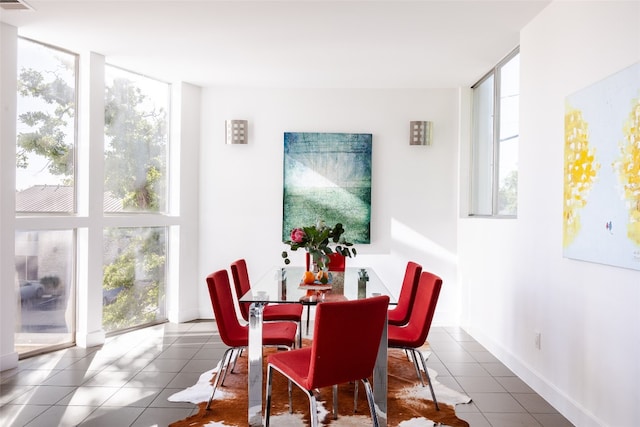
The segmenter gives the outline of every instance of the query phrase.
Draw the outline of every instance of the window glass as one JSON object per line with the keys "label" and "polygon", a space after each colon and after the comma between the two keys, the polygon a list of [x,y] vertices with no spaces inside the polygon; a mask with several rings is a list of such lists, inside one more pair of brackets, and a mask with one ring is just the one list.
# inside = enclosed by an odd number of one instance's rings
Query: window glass
{"label": "window glass", "polygon": [[15,351],[22,355],[38,351],[48,347],[73,343],[75,330],[75,280],[74,269],[75,249],[74,245],[75,233],[71,230],[42,230],[38,231],[15,231],[15,285],[18,290],[15,342]]}
{"label": "window glass", "polygon": [[103,317],[103,328],[108,332],[139,326],[165,320],[166,246],[167,229],[163,227],[152,227],[150,228],[109,228],[104,231]]}
{"label": "window glass", "polygon": [[491,216],[515,216],[517,211],[518,152],[519,140],[519,54],[517,48],[477,84],[473,86],[471,190],[470,215]]}
{"label": "window glass", "polygon": [[134,211],[164,213],[167,209],[167,174],[169,85],[162,82],[114,67],[108,66],[105,71],[106,78],[105,99],[105,191],[105,212]]}
{"label": "window glass", "polygon": [[16,163],[16,212],[75,212],[75,165],[76,119],[76,80],[77,56],[30,40],[18,38],[18,71]]}
{"label": "window glass", "polygon": [[498,215],[517,215],[517,209],[518,150],[519,142],[519,55],[516,55],[500,68],[500,116],[499,157],[498,162],[499,166],[498,175],[499,188],[498,195]]}
{"label": "window glass", "polygon": [[473,147],[473,161],[472,182],[473,186],[472,197],[472,213],[482,215],[492,215],[492,206],[493,160],[492,144],[493,140],[494,94],[494,78],[491,74],[475,88],[473,99],[473,132],[475,137]]}

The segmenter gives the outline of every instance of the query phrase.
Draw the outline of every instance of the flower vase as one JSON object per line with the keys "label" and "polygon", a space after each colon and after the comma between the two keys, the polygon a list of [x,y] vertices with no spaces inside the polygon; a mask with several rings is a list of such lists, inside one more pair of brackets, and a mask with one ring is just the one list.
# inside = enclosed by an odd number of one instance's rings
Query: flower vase
{"label": "flower vase", "polygon": [[320,269],[316,261],[311,261],[309,268],[310,268],[309,271],[311,271],[315,276],[320,270]]}

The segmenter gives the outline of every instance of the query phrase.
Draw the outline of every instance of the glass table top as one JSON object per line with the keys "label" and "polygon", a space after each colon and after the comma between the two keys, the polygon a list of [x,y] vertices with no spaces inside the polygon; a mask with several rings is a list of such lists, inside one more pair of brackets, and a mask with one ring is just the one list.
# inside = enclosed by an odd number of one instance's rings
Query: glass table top
{"label": "glass table top", "polygon": [[370,297],[377,295],[388,295],[391,299],[390,304],[397,304],[396,299],[375,272],[372,268],[347,267],[344,272],[330,272],[329,284],[322,284],[317,282],[312,285],[303,285],[302,280],[305,271],[305,267],[275,267],[256,281],[252,282],[251,290],[241,297],[239,301],[257,303],[263,302],[282,303],[297,303],[306,298],[308,302],[327,300],[350,300]]}

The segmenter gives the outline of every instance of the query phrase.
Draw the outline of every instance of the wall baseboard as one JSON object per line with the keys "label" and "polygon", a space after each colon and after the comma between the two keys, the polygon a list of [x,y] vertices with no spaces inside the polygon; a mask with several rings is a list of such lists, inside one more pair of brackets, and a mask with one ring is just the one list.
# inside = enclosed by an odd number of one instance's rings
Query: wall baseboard
{"label": "wall baseboard", "polygon": [[181,310],[171,311],[167,313],[167,319],[172,323],[183,323],[195,320],[201,319],[200,312],[197,308],[186,310]]}
{"label": "wall baseboard", "polygon": [[10,369],[16,368],[18,365],[18,360],[19,358],[18,353],[14,351],[15,352],[8,353],[0,356],[0,371],[4,371]]}
{"label": "wall baseboard", "polygon": [[101,330],[90,332],[85,334],[77,333],[76,336],[76,346],[84,348],[88,348],[104,344],[106,339],[106,335],[104,329],[99,329]]}
{"label": "wall baseboard", "polygon": [[601,427],[607,424],[600,420],[593,414],[545,378],[540,375],[535,369],[520,359],[507,349],[484,334],[477,328],[466,326],[461,326],[466,332],[482,345],[537,393],[551,404],[554,408],[575,425],[583,427]]}

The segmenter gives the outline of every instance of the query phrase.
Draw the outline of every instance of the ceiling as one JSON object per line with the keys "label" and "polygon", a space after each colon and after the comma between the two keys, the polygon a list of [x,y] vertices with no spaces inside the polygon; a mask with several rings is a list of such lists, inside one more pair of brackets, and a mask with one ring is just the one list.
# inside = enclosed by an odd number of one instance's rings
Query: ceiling
{"label": "ceiling", "polygon": [[503,57],[519,44],[519,31],[552,0],[529,1],[525,0],[495,1],[474,0],[418,1],[304,1],[257,1],[179,0],[113,1],[79,0],[74,1],[26,0],[33,10],[0,10],[0,20],[18,27],[17,34],[79,53],[93,51],[104,55],[108,63],[168,81],[184,81],[200,86],[308,88],[447,88],[472,85]]}

